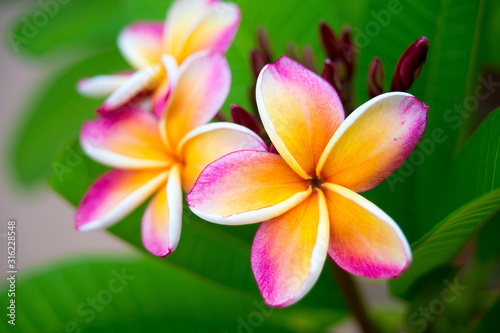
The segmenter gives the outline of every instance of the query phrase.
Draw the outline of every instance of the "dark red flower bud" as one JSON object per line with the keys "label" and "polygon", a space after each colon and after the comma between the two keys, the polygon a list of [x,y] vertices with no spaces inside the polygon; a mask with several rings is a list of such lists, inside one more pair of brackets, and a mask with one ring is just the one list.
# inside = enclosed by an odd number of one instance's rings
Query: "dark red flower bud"
{"label": "dark red flower bud", "polygon": [[347,25],[343,27],[341,34],[341,42],[339,43],[339,47],[341,51],[342,57],[347,69],[347,73],[350,78],[354,70],[356,48],[352,41],[351,34],[352,34],[350,26]]}
{"label": "dark red flower bud", "polygon": [[255,79],[257,79],[262,69],[269,62],[266,62],[265,58],[261,51],[257,50],[258,49],[253,49],[251,52],[251,64],[252,72],[254,76]]}
{"label": "dark red flower bud", "polygon": [[276,149],[273,143],[270,144],[269,152],[276,154],[280,154],[279,153]]}
{"label": "dark red flower bud", "polygon": [[303,47],[303,65],[307,68],[314,72],[316,72],[316,68],[313,50],[311,46],[309,45],[307,45]]}
{"label": "dark red flower bud", "polygon": [[333,62],[329,59],[327,58],[325,61],[321,76],[328,82],[332,85],[339,95],[340,97],[341,91],[341,82],[339,74],[336,67]]}
{"label": "dark red flower bud", "polygon": [[320,38],[325,52],[330,59],[334,60],[342,56],[336,39],[333,31],[329,25],[326,22],[322,21],[320,23]]}
{"label": "dark red flower bud", "polygon": [[272,55],[271,46],[268,35],[265,29],[263,28],[258,28],[257,31],[257,41],[261,51],[266,64],[271,63],[273,58]]}
{"label": "dark red flower bud", "polygon": [[425,37],[421,37],[411,44],[402,54],[397,64],[391,84],[391,91],[406,91],[410,89],[413,83],[418,77],[422,68],[422,67],[426,60],[429,46],[429,40]]}
{"label": "dark red flower bud", "polygon": [[368,94],[370,98],[376,97],[384,92],[384,71],[383,66],[379,58],[375,57],[372,61],[369,67],[367,77],[367,88]]}
{"label": "dark red flower bud", "polygon": [[260,136],[261,134],[261,130],[259,125],[257,121],[250,113],[240,106],[232,103],[231,107],[231,115],[234,123],[241,125],[248,128]]}

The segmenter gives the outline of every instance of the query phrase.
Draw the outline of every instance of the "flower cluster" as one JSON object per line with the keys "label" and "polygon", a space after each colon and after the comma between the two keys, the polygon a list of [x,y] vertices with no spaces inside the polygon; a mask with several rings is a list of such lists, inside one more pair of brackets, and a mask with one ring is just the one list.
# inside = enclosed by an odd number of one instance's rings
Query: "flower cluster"
{"label": "flower cluster", "polygon": [[[321,76],[284,55],[272,65],[270,47],[263,32],[259,33],[261,49],[252,51],[252,66],[257,77],[254,91],[258,115],[257,119],[236,104],[230,108],[234,123],[209,123],[220,110],[229,92],[231,74],[224,55],[235,35],[241,18],[238,6],[214,0],[178,0],[171,6],[165,23],[136,23],[123,30],[118,39],[120,50],[136,72],[86,78],[79,83],[79,91],[88,96],[108,96],[98,113],[98,119],[85,123],[81,133],[81,146],[92,159],[114,168],[98,179],[83,198],[76,215],[76,228],[81,231],[105,227],[118,222],[151,196],[142,220],[142,237],[145,248],[154,255],[164,257],[174,252],[180,238],[182,217],[183,190],[191,211],[209,222],[233,225],[261,223],[252,245],[251,264],[258,285],[267,305],[287,306],[301,299],[316,282],[328,254],[342,269],[356,275],[375,278],[390,278],[400,275],[411,262],[411,252],[407,241],[396,223],[379,208],[358,194],[377,186],[403,163],[424,133],[428,107],[406,92],[384,93],[380,86],[381,62],[373,64],[369,76],[375,78],[368,85],[372,99],[345,117],[342,85],[350,80],[354,66],[353,58],[346,58],[327,24],[321,24],[321,35],[328,57]],[[393,86],[407,89],[420,70],[421,48],[417,46],[398,65],[399,80],[393,80]],[[341,40],[352,48],[349,29],[344,30]]]}

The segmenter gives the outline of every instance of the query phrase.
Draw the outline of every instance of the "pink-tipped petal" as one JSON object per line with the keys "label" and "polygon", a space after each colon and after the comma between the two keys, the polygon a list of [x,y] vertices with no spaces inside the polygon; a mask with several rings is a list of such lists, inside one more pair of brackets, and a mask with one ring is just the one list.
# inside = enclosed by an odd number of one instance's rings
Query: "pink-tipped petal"
{"label": "pink-tipped petal", "polygon": [[342,268],[348,272],[360,276],[374,278],[393,278],[399,276],[409,265],[412,257],[409,245],[404,235],[396,223],[378,207],[357,193],[338,185],[324,183],[330,221],[330,243],[328,252],[332,259]]}
{"label": "pink-tipped petal", "polygon": [[165,72],[162,65],[158,64],[159,65],[153,65],[139,70],[134,73],[116,90],[106,99],[100,111],[102,113],[117,109],[118,108],[129,102],[140,94],[149,94],[157,88],[165,78]]}
{"label": "pink-tipped petal", "polygon": [[329,231],[328,213],[324,196],[321,191],[315,191],[312,195],[296,207],[277,217],[260,225],[253,242],[251,254],[251,264],[257,283],[266,303],[271,306],[288,306],[300,300],[312,287],[318,278],[322,270],[328,249]]}
{"label": "pink-tipped petal", "polygon": [[311,192],[310,185],[293,171],[279,155],[263,151],[243,150],[226,155],[210,164],[203,170],[193,188],[186,198],[191,209],[195,214],[208,221],[221,224],[231,224],[235,225],[253,223],[264,221],[280,215],[303,201]]}
{"label": "pink-tipped petal", "polygon": [[172,253],[176,248],[180,239],[182,220],[182,192],[180,180],[180,169],[178,165],[174,165],[171,169],[168,176],[168,181],[166,186],[161,188],[149,204],[144,214],[142,221],[142,238],[145,248],[155,256],[164,257]]}
{"label": "pink-tipped petal", "polygon": [[109,226],[117,222],[126,216],[141,204],[165,182],[167,178],[168,172],[162,171],[133,171],[113,170],[106,173],[95,182],[85,195],[79,206],[75,217],[76,225],[76,229],[80,231],[88,231]]}
{"label": "pink-tipped petal", "polygon": [[98,75],[94,77],[89,78],[85,78],[79,81],[77,87],[78,92],[83,95],[87,97],[107,97],[116,90],[123,84],[126,82],[131,75],[131,73],[119,73],[121,74],[105,75]]}
{"label": "pink-tipped petal", "polygon": [[186,42],[192,32],[203,18],[207,15],[214,3],[219,2],[216,0],[176,0],[171,6],[168,11],[168,14],[165,22],[163,46],[164,46],[164,53],[172,55],[180,62],[183,49]]}
{"label": "pink-tipped petal", "polygon": [[163,22],[137,22],[123,29],[118,38],[118,45],[122,54],[133,67],[137,69],[141,69],[159,63],[162,52],[163,31],[164,27]]}
{"label": "pink-tipped petal", "polygon": [[317,167],[317,174],[327,181],[346,187],[356,192],[366,191],[378,185],[399,167],[406,160],[421,138],[425,130],[428,107],[423,103],[411,95],[403,92],[393,92],[380,95],[363,104],[351,114],[339,128],[329,143],[323,154]]}
{"label": "pink-tipped petal", "polygon": [[85,123],[80,136],[80,140],[82,147],[88,156],[101,163],[109,166],[124,169],[141,169],[150,168],[167,167],[175,162],[173,156],[167,152],[159,134],[158,119],[151,113],[139,110],[125,110],[121,112],[111,112],[105,114],[97,120],[90,121]]}
{"label": "pink-tipped petal", "polygon": [[211,7],[209,11],[192,31],[186,40],[180,56],[179,61],[182,61],[190,55],[203,50],[208,50],[212,52],[218,52],[225,53],[231,44],[238,29],[241,18],[241,14],[237,5],[231,3],[221,2],[215,2]]}
{"label": "pink-tipped petal", "polygon": [[179,75],[180,69],[175,59],[170,55],[163,55],[162,58],[162,63],[165,68],[167,74],[165,79],[162,81],[153,94],[153,110],[157,117],[161,118],[166,106],[168,99],[175,88],[177,84]]}
{"label": "pink-tipped petal", "polygon": [[314,174],[316,165],[324,149],[334,133],[344,119],[344,112],[340,99],[332,86],[322,78],[290,58],[283,56],[275,63],[268,65],[262,70],[257,81],[256,96],[260,115],[267,133],[279,153],[296,172],[306,179]]}
{"label": "pink-tipped petal", "polygon": [[179,147],[178,154],[184,163],[182,178],[183,187],[185,192],[189,192],[192,188],[201,172],[208,164],[229,153],[246,149],[266,151],[266,145],[259,136],[250,130],[242,126],[230,123],[212,123],[200,127],[187,134]]}
{"label": "pink-tipped petal", "polygon": [[177,147],[180,142],[187,133],[196,128],[207,123],[217,114],[224,102],[230,89],[231,75],[227,61],[222,54],[206,54],[193,58],[186,66],[182,66],[177,84],[170,97],[165,111],[162,116],[162,123],[160,126],[164,140],[169,143],[171,147]]}

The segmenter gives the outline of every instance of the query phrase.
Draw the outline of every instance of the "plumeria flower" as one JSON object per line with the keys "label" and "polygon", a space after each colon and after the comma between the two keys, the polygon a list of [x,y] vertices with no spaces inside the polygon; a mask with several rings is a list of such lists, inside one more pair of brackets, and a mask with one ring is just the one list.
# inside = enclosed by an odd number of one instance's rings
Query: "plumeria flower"
{"label": "plumeria flower", "polygon": [[145,248],[155,255],[163,257],[173,252],[178,244],[181,230],[183,191],[189,192],[202,169],[210,162],[226,154],[241,149],[266,150],[266,146],[256,134],[244,127],[229,123],[217,123],[207,124],[219,110],[226,98],[230,88],[230,71],[227,62],[222,54],[199,55],[183,63],[177,75],[178,79],[169,97],[165,111],[160,119],[152,113],[128,107],[117,111],[104,114],[101,118],[85,123],[80,138],[83,149],[91,158],[114,169],[101,176],[86,193],[76,213],[76,228],[81,231],[107,227],[122,219],[153,194],[142,219],[142,237]]}
{"label": "plumeria flower", "polygon": [[191,210],[203,219],[220,224],[237,225],[260,222],[251,250],[251,265],[260,290],[267,304],[274,306],[287,306],[301,299],[311,288],[320,274],[327,254],[343,269],[355,275],[373,278],[393,278],[402,273],[411,262],[411,252],[407,241],[397,224],[379,208],[359,194],[377,186],[402,164],[417,144],[424,132],[428,107],[411,95],[401,92],[382,94],[362,105],[344,120],[344,111],[338,95],[329,83],[288,57],[282,57],[275,63],[264,67],[258,78],[256,92],[258,109],[266,131],[279,154],[261,151],[245,150],[229,154],[211,163],[204,169],[187,198]]}
{"label": "plumeria flower", "polygon": [[80,81],[78,85],[79,92],[89,97],[108,97],[99,111],[103,113],[117,108],[132,100],[152,94],[155,112],[159,115],[164,109],[165,100],[169,90],[168,78],[161,60],[163,55],[169,55],[169,63],[173,65],[181,64],[190,56],[200,51],[223,52],[227,51],[236,33],[241,17],[240,10],[236,5],[216,0],[178,0],[172,4],[165,22],[137,22],[125,28],[118,37],[118,46],[123,56],[136,71],[119,73],[112,75],[101,75]]}

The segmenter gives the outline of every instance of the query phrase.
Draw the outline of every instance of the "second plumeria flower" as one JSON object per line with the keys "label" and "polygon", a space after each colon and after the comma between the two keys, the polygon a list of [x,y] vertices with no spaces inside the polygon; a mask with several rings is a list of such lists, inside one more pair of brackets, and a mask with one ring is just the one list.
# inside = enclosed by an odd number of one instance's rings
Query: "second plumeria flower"
{"label": "second plumeria flower", "polygon": [[156,113],[160,114],[163,110],[165,99],[168,92],[168,78],[161,62],[163,55],[170,55],[169,60],[180,65],[191,55],[200,51],[223,52],[227,51],[236,33],[241,17],[240,10],[236,5],[216,0],[177,0],[172,5],[167,15],[165,22],[137,22],[125,28],[118,37],[118,46],[123,56],[136,72],[127,72],[110,75],[101,75],[79,81],[78,90],[84,95],[98,97],[108,96],[100,110],[101,113],[118,108],[135,98],[142,97],[152,94]]}
{"label": "second plumeria flower", "polygon": [[165,257],[175,250],[180,238],[182,215],[183,190],[189,192],[201,171],[207,164],[230,152],[242,149],[266,150],[266,146],[258,136],[246,128],[235,124],[227,123],[207,124],[219,110],[226,98],[230,88],[230,69],[222,54],[198,55],[183,63],[178,73],[169,73],[170,77],[178,78],[175,82],[169,81],[172,86],[165,111],[159,119],[152,113],[132,108],[126,108],[105,114],[99,119],[85,124],[80,137],[83,149],[92,159],[116,169],[106,173],[95,182],[83,199],[76,214],[76,228],[81,231],[107,227],[121,220],[153,194],[142,219],[142,237],[144,245],[154,255]]}
{"label": "second plumeria flower", "polygon": [[252,245],[251,264],[258,285],[267,304],[274,306],[287,306],[302,298],[311,288],[319,276],[327,254],[344,270],[360,276],[375,278],[392,278],[402,273],[411,262],[411,252],[407,241],[397,224],[379,208],[357,193],[366,191],[378,185],[402,164],[420,140],[426,125],[427,108],[421,101],[406,93],[391,93],[380,95],[362,105],[344,120],[344,111],[337,93],[328,82],[291,59],[283,56],[277,63],[264,67],[259,76],[256,91],[258,109],[266,131],[279,154],[248,150],[231,153],[210,164],[204,169],[187,198],[190,207],[194,213],[211,222],[233,225],[261,222]]}

